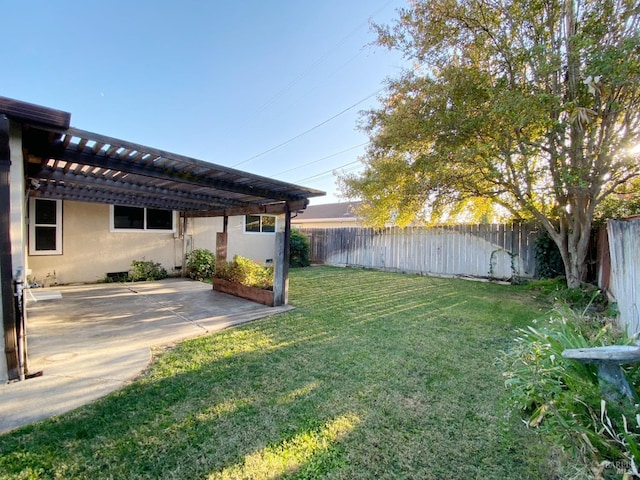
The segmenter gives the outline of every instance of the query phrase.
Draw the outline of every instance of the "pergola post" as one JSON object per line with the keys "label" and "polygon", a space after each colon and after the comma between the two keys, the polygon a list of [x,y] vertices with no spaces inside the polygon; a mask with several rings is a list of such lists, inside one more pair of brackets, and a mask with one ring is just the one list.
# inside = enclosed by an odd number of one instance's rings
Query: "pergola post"
{"label": "pergola post", "polygon": [[186,268],[187,260],[187,232],[188,220],[187,216],[181,213],[180,218],[181,224],[182,251],[181,274],[182,279],[187,276]]}
{"label": "pergola post", "polygon": [[225,215],[223,219],[223,232],[216,232],[216,256],[215,269],[217,273],[219,269],[219,265],[223,262],[226,262],[227,258],[228,232],[227,234],[228,222],[228,216]]}
{"label": "pergola post", "polygon": [[9,140],[9,119],[4,115],[0,115],[0,206],[0,251],[0,294],[2,309],[2,316],[4,343],[4,352],[6,361],[8,380],[20,379],[20,367],[15,302],[14,295],[11,235],[11,221],[10,206],[11,202],[10,181],[10,172],[11,160]]}
{"label": "pergola post", "polygon": [[288,304],[288,288],[289,282],[288,273],[289,269],[290,247],[291,212],[287,203],[285,210],[285,225],[284,232],[278,232],[276,235],[276,253],[274,269],[274,306],[279,306]]}

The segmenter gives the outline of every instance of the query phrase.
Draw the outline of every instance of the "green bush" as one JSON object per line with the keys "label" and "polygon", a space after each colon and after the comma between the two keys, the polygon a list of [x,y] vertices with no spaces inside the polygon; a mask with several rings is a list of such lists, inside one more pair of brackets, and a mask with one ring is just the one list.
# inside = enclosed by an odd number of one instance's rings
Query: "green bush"
{"label": "green bush", "polygon": [[144,261],[146,260],[139,261],[135,260],[131,262],[131,267],[129,271],[129,280],[134,281],[151,281],[163,279],[169,277],[166,269],[162,267],[160,263],[155,263],[151,261]]}
{"label": "green bush", "polygon": [[565,277],[557,277],[552,279],[536,280],[527,284],[527,288],[538,291],[544,296],[546,300],[553,304],[567,305],[573,310],[586,313],[586,311],[597,313],[602,313],[606,311],[608,307],[608,302],[606,296],[598,287],[584,282],[580,287],[574,288],[567,288]]}
{"label": "green bush", "polygon": [[[640,458],[640,409],[629,401],[613,402],[603,400],[596,367],[562,357],[564,349],[591,347],[616,344],[632,344],[632,340],[613,328],[611,324],[576,313],[568,308],[559,310],[560,315],[538,325],[519,330],[516,346],[501,358],[505,371],[505,382],[509,395],[510,407],[524,415],[526,425],[545,432],[566,450],[572,452],[583,466],[584,471],[597,478],[619,478],[608,475],[620,475],[622,471],[633,473]],[[639,380],[637,369],[628,368],[627,375],[634,389]]]}
{"label": "green bush", "polygon": [[212,278],[215,272],[215,254],[207,249],[195,249],[187,254],[186,259],[186,272],[189,277],[196,280],[201,281]]}
{"label": "green bush", "polygon": [[302,267],[308,267],[310,264],[310,244],[307,237],[299,231],[294,229],[290,234],[290,257],[289,266],[293,268]]}
{"label": "green bush", "polygon": [[548,279],[566,275],[563,261],[559,249],[546,230],[542,229],[535,241],[535,246],[534,250],[535,254],[537,277],[544,279]]}
{"label": "green bush", "polygon": [[259,288],[267,290],[273,290],[273,266],[263,266],[252,260],[236,255],[231,262],[221,262],[216,271],[215,277],[242,284],[246,286]]}

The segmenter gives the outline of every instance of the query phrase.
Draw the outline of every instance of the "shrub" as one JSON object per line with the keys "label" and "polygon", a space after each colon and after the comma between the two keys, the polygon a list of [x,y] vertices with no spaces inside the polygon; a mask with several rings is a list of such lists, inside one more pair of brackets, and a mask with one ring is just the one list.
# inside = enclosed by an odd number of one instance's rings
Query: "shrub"
{"label": "shrub", "polygon": [[302,267],[308,267],[310,264],[310,244],[307,237],[299,231],[294,229],[290,234],[290,255],[289,266],[293,268]]}
{"label": "shrub", "polygon": [[167,278],[168,275],[166,269],[162,267],[160,263],[155,263],[151,261],[140,261],[134,260],[131,264],[131,268],[129,271],[129,280],[134,281],[152,281]]}
{"label": "shrub", "polygon": [[216,271],[215,277],[242,284],[246,286],[259,288],[267,290],[273,290],[273,266],[263,266],[252,260],[236,255],[231,262],[221,262]]}
{"label": "shrub", "polygon": [[[559,317],[554,317],[538,326],[520,330],[515,347],[503,356],[502,361],[505,368],[505,383],[509,393],[510,407],[524,414],[526,424],[530,427],[537,428],[547,433],[561,446],[571,452],[582,462],[584,469],[597,478],[613,478],[606,475],[624,472],[637,473],[636,465],[640,458],[640,419],[638,406],[627,401],[615,402],[603,400],[596,367],[562,357],[562,351],[571,348],[584,348],[615,344],[631,344],[632,340],[614,329],[610,323],[599,321],[564,307],[559,312]],[[629,367],[626,371],[632,385],[638,385],[638,370]]]}
{"label": "shrub", "polygon": [[588,311],[596,313],[602,313],[608,308],[608,302],[606,296],[599,288],[594,285],[584,283],[576,288],[567,288],[565,277],[557,277],[553,279],[547,279],[534,281],[527,284],[528,288],[539,291],[550,303],[565,305],[574,310],[582,312]]}
{"label": "shrub", "polygon": [[200,281],[207,279],[212,278],[215,272],[215,261],[216,261],[214,253],[207,249],[195,249],[187,254],[186,259],[186,273],[191,278]]}
{"label": "shrub", "polygon": [[535,252],[536,268],[538,277],[543,279],[552,278],[565,275],[565,269],[559,249],[546,230],[542,229],[535,242]]}

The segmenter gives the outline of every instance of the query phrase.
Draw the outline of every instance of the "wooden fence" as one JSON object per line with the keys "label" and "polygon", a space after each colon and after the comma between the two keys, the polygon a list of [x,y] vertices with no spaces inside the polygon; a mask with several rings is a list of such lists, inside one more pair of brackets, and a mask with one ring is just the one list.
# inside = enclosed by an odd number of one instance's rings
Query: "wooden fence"
{"label": "wooden fence", "polygon": [[617,303],[619,315],[618,320],[621,326],[626,329],[630,335],[640,332],[640,311],[637,300],[640,296],[640,219],[625,221],[607,221],[607,229],[610,258],[610,277],[608,281],[608,290],[610,295]]}
{"label": "wooden fence", "polygon": [[313,263],[346,266],[353,266],[427,275],[463,276],[498,279],[531,278],[535,276],[535,260],[534,245],[538,230],[530,224],[514,225],[459,225],[428,228],[412,227],[403,229],[391,228],[380,230],[365,228],[304,229],[300,231],[309,237],[311,245],[311,259]]}

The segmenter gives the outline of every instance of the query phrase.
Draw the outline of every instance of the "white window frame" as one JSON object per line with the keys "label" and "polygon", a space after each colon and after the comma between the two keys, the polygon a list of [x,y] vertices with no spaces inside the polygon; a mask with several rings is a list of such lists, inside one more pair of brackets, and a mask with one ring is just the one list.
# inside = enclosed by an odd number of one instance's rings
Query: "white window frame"
{"label": "white window frame", "polygon": [[[274,235],[278,230],[278,218],[276,215],[262,214],[250,214],[248,215],[244,215],[243,220],[243,229],[245,234],[252,235]],[[247,231],[247,216],[253,216],[260,217],[260,232]],[[262,221],[263,217],[268,217],[274,219],[274,232],[266,232],[262,231]]]}
{"label": "white window frame", "polygon": [[[147,207],[139,207],[124,205],[126,207],[141,208],[144,212],[144,216],[143,220],[144,228],[139,229],[131,228],[116,228],[115,225],[114,209],[115,205],[109,205],[110,209],[109,218],[109,224],[110,232],[115,233],[158,233],[163,234],[176,232],[176,224],[175,211],[171,211],[172,215],[172,229],[151,229],[147,228]],[[162,208],[157,210],[163,210]]]}
{"label": "white window frame", "polygon": [[[29,215],[29,255],[33,256],[46,255],[63,255],[63,250],[62,240],[63,238],[62,232],[63,226],[63,217],[62,200],[43,198],[37,198],[31,197],[29,200],[30,204]],[[51,201],[56,203],[56,221],[55,225],[51,224],[36,224],[36,204],[38,200]],[[56,249],[52,250],[36,250],[36,227],[40,227],[39,226],[56,228]]]}

